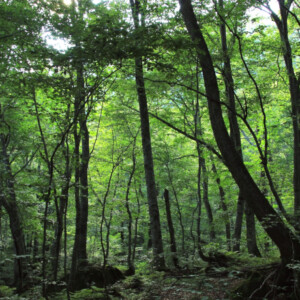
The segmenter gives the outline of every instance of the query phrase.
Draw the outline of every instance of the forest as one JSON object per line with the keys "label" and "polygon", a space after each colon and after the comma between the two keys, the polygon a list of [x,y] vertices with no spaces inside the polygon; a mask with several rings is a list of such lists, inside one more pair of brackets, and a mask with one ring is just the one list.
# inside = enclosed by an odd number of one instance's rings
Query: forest
{"label": "forest", "polygon": [[300,4],[298,0],[51,0],[2,0],[0,4],[0,277],[0,299],[218,299],[300,299]]}

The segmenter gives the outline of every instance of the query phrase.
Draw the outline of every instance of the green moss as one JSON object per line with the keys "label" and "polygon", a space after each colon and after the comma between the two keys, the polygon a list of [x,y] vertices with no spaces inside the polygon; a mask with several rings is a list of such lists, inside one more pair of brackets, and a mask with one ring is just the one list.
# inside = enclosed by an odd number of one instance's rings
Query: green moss
{"label": "green moss", "polygon": [[3,297],[10,297],[14,295],[15,291],[15,289],[4,285],[0,285],[0,295],[1,299]]}

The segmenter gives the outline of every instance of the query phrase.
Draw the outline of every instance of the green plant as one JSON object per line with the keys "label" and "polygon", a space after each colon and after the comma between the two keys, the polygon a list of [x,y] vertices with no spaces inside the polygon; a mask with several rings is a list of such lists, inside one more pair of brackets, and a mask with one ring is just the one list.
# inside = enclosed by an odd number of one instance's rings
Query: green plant
{"label": "green plant", "polygon": [[0,285],[0,295],[1,299],[3,297],[8,297],[13,296],[14,292],[15,294],[15,289],[4,285]]}

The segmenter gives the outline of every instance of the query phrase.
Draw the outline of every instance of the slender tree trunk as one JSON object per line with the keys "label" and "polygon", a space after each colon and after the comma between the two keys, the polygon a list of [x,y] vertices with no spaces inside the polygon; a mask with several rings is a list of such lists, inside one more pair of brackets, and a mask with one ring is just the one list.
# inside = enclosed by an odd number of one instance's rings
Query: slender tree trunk
{"label": "slender tree trunk", "polygon": [[[226,27],[223,21],[220,25],[220,30],[224,63],[224,69],[223,76],[225,84],[226,89],[226,93],[229,104],[230,109],[228,111],[230,127],[230,135],[237,151],[243,161],[243,156],[242,152],[240,132],[239,126],[236,114],[236,110],[234,90],[234,82],[232,74],[231,61],[228,52],[226,32]],[[247,235],[247,244],[249,253],[253,254],[255,255],[259,253],[256,241],[255,219],[250,207],[246,205],[247,211],[246,221]],[[240,192],[238,198],[236,220],[234,234],[234,244],[233,251],[240,251],[240,243],[244,209],[245,209],[244,199]],[[219,0],[219,5],[221,10],[223,10],[223,0]]]}
{"label": "slender tree trunk", "polygon": [[201,239],[201,221],[202,207],[202,203],[201,184],[201,151],[200,146],[197,142],[198,163],[197,180],[197,215],[196,222],[197,242],[197,247],[199,256],[204,260],[205,260],[205,257],[202,250]]}
{"label": "slender tree trunk", "polygon": [[287,227],[260,190],[249,173],[234,145],[227,131],[222,114],[220,99],[219,88],[210,53],[204,38],[200,29],[190,0],[179,0],[182,15],[188,31],[195,44],[203,73],[206,92],[211,123],[216,141],[226,164],[239,187],[242,194],[246,200],[267,233],[279,249],[283,263],[289,262],[293,259],[299,259],[300,253],[300,244],[292,231]]}
{"label": "slender tree trunk", "polygon": [[133,178],[136,168],[135,145],[136,147],[136,137],[134,137],[134,140],[132,154],[132,164],[133,162],[132,168],[130,172],[128,181],[127,186],[125,200],[125,205],[128,216],[128,250],[127,261],[128,267],[127,274],[133,275],[135,273],[135,269],[133,261],[132,249],[133,245],[132,240],[132,226],[133,220],[129,202],[129,195]]}
{"label": "slender tree trunk", "polygon": [[57,200],[55,201],[56,205],[56,209],[57,219],[55,230],[55,236],[51,251],[52,260],[53,277],[55,282],[57,279],[57,274],[59,265],[59,261],[61,246],[61,241],[63,233],[64,225],[64,215],[68,201],[69,192],[70,174],[69,158],[67,153],[66,157],[65,155],[66,160],[65,179],[64,185],[62,189],[61,194],[59,198],[59,205]]}
{"label": "slender tree trunk", "polygon": [[[70,290],[75,290],[78,286],[76,280],[79,265],[86,264],[87,262],[87,253],[86,249],[87,235],[88,207],[88,175],[89,153],[89,134],[87,126],[87,118],[85,106],[84,78],[83,75],[83,65],[80,60],[77,65],[77,88],[75,97],[74,118],[74,137],[75,147],[74,151],[75,163],[75,193],[76,215],[76,225],[75,238],[73,250],[71,271],[69,285]],[[80,152],[80,142],[81,144],[81,155]],[[78,133],[78,123],[80,128]]]}
{"label": "slender tree trunk", "polygon": [[174,266],[177,268],[179,267],[178,263],[177,250],[176,244],[175,233],[172,218],[170,203],[169,192],[166,188],[164,191],[164,195],[166,210],[167,221],[169,230],[170,240],[170,249],[172,254],[172,258]]}
{"label": "slender tree trunk", "polygon": [[[59,260],[61,247],[61,241],[63,233],[64,227],[64,220],[67,208],[69,193],[69,189],[71,173],[69,152],[68,137],[66,137],[66,145],[63,145],[63,151],[65,160],[65,164],[64,179],[63,185],[59,199],[59,206],[56,199],[55,203],[56,207],[57,221],[55,231],[55,236],[51,251],[52,257],[53,262],[52,263],[53,275],[54,281],[57,281],[57,276],[59,264]],[[67,119],[69,119],[70,106],[68,106]]]}
{"label": "slender tree trunk", "polygon": [[[153,249],[154,261],[153,260],[154,266],[158,269],[165,269],[165,263],[163,253],[163,247],[159,211],[157,197],[153,162],[150,129],[147,99],[143,71],[143,66],[142,57],[138,56],[135,60],[135,66],[136,86],[138,98],[141,124],[141,130],[143,150],[145,175],[146,179],[148,201],[149,209],[151,232],[151,236]],[[137,29],[141,26],[139,22],[140,8],[140,4],[138,0],[130,0],[130,1],[135,28]]]}
{"label": "slender tree trunk", "polygon": [[134,262],[136,254],[137,241],[138,237],[138,228],[139,218],[141,210],[141,206],[138,192],[136,186],[136,181],[135,184],[135,192],[137,204],[138,209],[137,214],[137,216],[135,220],[134,230],[134,234],[133,249],[132,258],[133,262]]}
{"label": "slender tree trunk", "polygon": [[245,215],[246,219],[247,235],[247,247],[249,254],[251,254],[258,257],[262,257],[261,256],[260,252],[257,246],[256,240],[256,236],[255,217],[253,211],[246,202],[245,205]]}
{"label": "slender tree trunk", "polygon": [[88,213],[88,176],[89,154],[89,134],[87,126],[87,117],[85,112],[84,105],[83,108],[80,123],[81,136],[82,150],[81,155],[80,178],[80,201],[81,207],[80,230],[80,243],[79,253],[80,251],[79,257],[87,261],[87,235]]}
{"label": "slender tree trunk", "polygon": [[[0,142],[1,144],[0,155],[0,206],[4,207],[8,215],[9,219],[10,228],[14,244],[15,253],[16,257],[15,259],[14,278],[14,284],[20,293],[24,287],[26,276],[26,250],[24,233],[23,231],[20,214],[15,192],[14,181],[11,168],[9,157],[7,150],[7,141],[4,134],[0,134]],[[0,114],[1,112],[1,105],[0,107]]]}
{"label": "slender tree trunk", "polygon": [[202,169],[203,179],[202,183],[203,189],[203,200],[206,210],[208,221],[209,226],[210,240],[213,241],[215,240],[216,236],[214,226],[213,215],[210,203],[209,204],[208,191],[208,177],[207,173],[206,164],[204,157],[202,157]]}
{"label": "slender tree trunk", "polygon": [[[78,249],[80,230],[80,215],[81,211],[80,200],[80,181],[79,177],[80,169],[80,137],[78,133],[78,123],[75,119],[74,126],[74,162],[75,166],[74,183],[75,183],[74,188],[74,193],[76,213],[75,226],[75,237],[73,249],[71,269],[69,279],[69,291],[75,290],[76,286],[76,279],[78,264],[78,257],[79,259]],[[75,118],[79,107],[75,98]]]}
{"label": "slender tree trunk", "polygon": [[174,194],[177,211],[179,219],[179,222],[181,230],[181,250],[184,255],[185,253],[185,230],[184,228],[182,214],[180,205],[176,190],[173,183],[173,178],[172,178],[170,169],[168,164],[166,165],[168,174],[169,181],[171,185],[173,194]]}
{"label": "slender tree trunk", "polygon": [[230,218],[227,207],[225,199],[225,192],[221,184],[221,181],[219,176],[218,176],[216,168],[214,163],[212,163],[212,170],[216,177],[216,182],[218,186],[221,204],[221,207],[225,215],[225,229],[226,233],[227,247],[228,251],[231,251],[231,231]]}
{"label": "slender tree trunk", "polygon": [[[202,250],[201,231],[201,226],[202,204],[201,183],[202,177],[202,167],[203,161],[201,145],[197,137],[202,135],[201,128],[201,121],[199,103],[199,93],[197,93],[196,98],[196,103],[194,119],[194,135],[196,139],[196,147],[198,160],[197,183],[197,205],[196,209],[197,213],[196,225],[197,239],[197,246],[199,257],[204,261],[208,261],[208,257],[205,256]],[[199,91],[199,59],[197,59],[196,74],[196,83],[197,91]]]}
{"label": "slender tree trunk", "polygon": [[294,194],[294,205],[295,225],[298,231],[300,231],[300,75],[298,79],[294,69],[292,49],[290,43],[289,39],[288,26],[288,21],[289,11],[293,2],[293,1],[278,0],[280,10],[281,20],[278,15],[273,12],[271,14],[272,18],[275,22],[280,33],[281,45],[289,81],[289,87],[291,100],[292,122],[293,126],[294,142],[294,172],[293,176]]}
{"label": "slender tree trunk", "polygon": [[59,204],[58,205],[58,201],[57,197],[55,197],[56,215],[55,233],[54,240],[52,244],[51,251],[52,268],[53,276],[53,280],[55,281],[57,280],[57,276],[59,264],[59,260],[61,244],[61,240],[63,231],[63,217],[61,209],[61,200]]}
{"label": "slender tree trunk", "polygon": [[201,162],[202,157],[202,152],[200,148],[200,144],[197,142],[198,163],[197,182],[197,210],[196,228],[197,236],[196,243],[199,257],[204,261],[208,262],[209,258],[206,256],[202,250],[201,226],[202,205],[201,184],[202,167]]}

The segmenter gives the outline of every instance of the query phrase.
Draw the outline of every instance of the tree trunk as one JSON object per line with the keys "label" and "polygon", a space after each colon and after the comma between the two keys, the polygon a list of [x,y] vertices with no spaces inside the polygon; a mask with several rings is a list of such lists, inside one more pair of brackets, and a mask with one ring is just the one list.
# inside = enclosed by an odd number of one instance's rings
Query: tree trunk
{"label": "tree trunk", "polygon": [[260,251],[259,250],[257,246],[256,238],[256,234],[255,219],[254,214],[252,210],[246,202],[245,205],[245,216],[246,220],[247,236],[247,245],[248,253],[253,255],[257,257],[261,257]]}
{"label": "tree trunk", "polygon": [[173,178],[172,178],[170,169],[168,164],[166,164],[166,166],[168,174],[169,181],[171,185],[173,194],[175,198],[175,202],[177,210],[178,217],[181,230],[181,250],[184,255],[185,253],[185,231],[183,222],[182,213],[179,201],[176,190],[173,183]]}
{"label": "tree trunk", "polygon": [[294,194],[294,206],[295,224],[296,228],[300,231],[300,77],[297,78],[294,70],[293,57],[291,46],[289,41],[288,26],[288,17],[290,8],[293,1],[278,0],[280,10],[281,20],[273,11],[271,15],[276,24],[280,34],[281,44],[284,59],[288,76],[289,82],[289,86],[291,101],[292,119],[294,139],[294,172],[293,176]]}
{"label": "tree trunk", "polygon": [[253,210],[257,218],[261,223],[267,233],[277,246],[280,252],[282,261],[285,263],[294,259],[298,259],[300,255],[300,244],[292,231],[287,227],[260,190],[249,173],[240,156],[234,144],[227,131],[222,114],[218,84],[211,57],[204,38],[197,22],[190,0],[179,0],[182,15],[188,31],[192,39],[196,43],[195,45],[202,69],[203,73],[206,92],[210,119],[215,138],[224,160],[232,175],[238,185],[243,196]]}
{"label": "tree trunk", "polygon": [[[229,102],[229,109],[228,111],[230,127],[230,136],[235,146],[236,150],[239,154],[242,160],[243,160],[240,132],[239,126],[236,114],[235,96],[234,89],[234,82],[232,74],[231,61],[228,52],[226,32],[226,27],[223,21],[220,25],[220,30],[224,63],[224,67],[223,76],[225,84],[226,90],[226,95]],[[253,214],[250,207],[246,205],[247,209],[246,223],[247,233],[247,246],[249,246],[248,251],[254,255],[259,253],[256,241],[255,221]],[[234,244],[233,251],[240,251],[240,244],[243,215],[245,206],[243,196],[239,193],[235,227],[234,236]],[[220,9],[223,10],[223,0],[219,0]]]}
{"label": "tree trunk", "polygon": [[0,156],[0,206],[4,207],[9,217],[10,228],[14,244],[15,253],[16,257],[15,259],[14,278],[14,284],[19,292],[21,292],[25,284],[26,273],[26,252],[25,239],[20,216],[19,208],[17,202],[14,185],[14,179],[12,173],[9,157],[7,150],[7,141],[4,134],[0,134],[1,149]]}
{"label": "tree trunk", "polygon": [[215,231],[214,228],[213,215],[210,203],[209,204],[208,193],[208,177],[207,173],[206,164],[204,157],[202,157],[202,169],[203,179],[202,183],[203,189],[203,200],[206,210],[208,221],[209,227],[210,241],[214,241],[216,237]]}
{"label": "tree trunk", "polygon": [[225,215],[225,229],[226,233],[227,247],[228,251],[231,251],[231,233],[230,218],[227,207],[225,199],[225,192],[221,184],[221,181],[219,176],[218,176],[216,168],[214,163],[212,163],[212,170],[214,173],[216,177],[216,182],[218,186],[221,204],[221,207]]}
{"label": "tree trunk", "polygon": [[[75,193],[76,215],[76,223],[75,240],[73,250],[71,271],[69,285],[70,290],[76,289],[76,280],[78,265],[87,263],[87,254],[86,250],[87,232],[88,210],[88,175],[89,153],[89,134],[87,126],[87,117],[85,107],[84,76],[83,78],[83,64],[79,60],[77,67],[77,88],[75,97],[74,118],[74,137],[75,147],[74,151],[75,161]],[[80,127],[80,131],[78,133],[78,123]],[[82,148],[80,153],[80,143]]]}
{"label": "tree trunk", "polygon": [[62,189],[61,194],[59,198],[59,206],[56,199],[56,202],[57,218],[55,230],[55,236],[51,251],[52,260],[53,278],[55,282],[57,279],[57,274],[59,265],[59,261],[61,246],[61,242],[63,231],[64,219],[64,215],[66,212],[67,202],[68,204],[69,184],[70,176],[69,171],[69,167],[67,163],[65,174],[65,178],[66,182],[65,181],[64,186]]}
{"label": "tree trunk", "polygon": [[167,221],[169,230],[170,240],[170,251],[171,249],[173,263],[176,268],[178,268],[177,248],[176,245],[175,233],[173,224],[171,211],[169,193],[168,188],[164,190],[164,195],[166,210]]}
{"label": "tree trunk", "polygon": [[135,269],[133,261],[133,253],[132,249],[133,245],[132,240],[132,228],[133,220],[129,202],[129,195],[133,178],[134,174],[136,170],[136,159],[135,155],[136,139],[136,135],[134,138],[132,153],[132,164],[133,162],[132,168],[130,172],[128,181],[127,186],[125,200],[125,206],[128,216],[128,249],[127,260],[128,268],[127,273],[128,275],[132,275],[135,273]]}
{"label": "tree trunk", "polygon": [[[145,85],[144,81],[142,57],[138,56],[135,60],[135,66],[136,86],[138,98],[141,124],[142,145],[143,147],[144,165],[147,189],[148,202],[150,219],[151,235],[154,259],[154,265],[157,269],[161,269],[165,268],[165,263],[163,255],[163,246],[159,212],[156,189],[154,171],[151,142],[149,118]],[[140,4],[138,0],[130,0],[130,1],[135,28],[138,29],[141,25],[139,24]]]}

